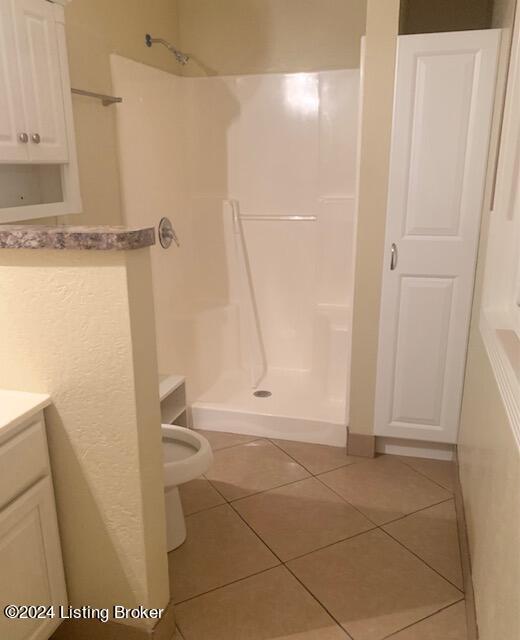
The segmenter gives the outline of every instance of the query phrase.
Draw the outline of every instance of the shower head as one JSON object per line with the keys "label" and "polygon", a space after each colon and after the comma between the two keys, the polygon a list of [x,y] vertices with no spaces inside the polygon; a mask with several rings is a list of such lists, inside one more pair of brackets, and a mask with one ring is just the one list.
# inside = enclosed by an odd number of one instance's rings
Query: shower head
{"label": "shower head", "polygon": [[145,42],[146,46],[150,47],[156,43],[160,44],[166,47],[175,57],[179,64],[186,65],[190,59],[188,55],[175,48],[175,46],[165,40],[161,38],[153,38],[150,34],[146,34],[145,38]]}

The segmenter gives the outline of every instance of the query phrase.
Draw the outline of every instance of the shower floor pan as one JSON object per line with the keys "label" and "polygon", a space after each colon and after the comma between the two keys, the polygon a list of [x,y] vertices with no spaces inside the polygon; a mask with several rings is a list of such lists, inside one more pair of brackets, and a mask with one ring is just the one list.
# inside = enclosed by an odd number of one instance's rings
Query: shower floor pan
{"label": "shower floor pan", "polygon": [[[208,430],[223,431],[264,437],[340,446],[345,446],[346,440],[347,408],[344,402],[328,398],[321,392],[319,380],[305,372],[280,370],[270,370],[256,389],[251,388],[247,374],[243,372],[230,372],[222,376],[215,385],[191,405],[192,422],[195,427]],[[255,396],[254,391],[269,391],[271,395],[264,397]]]}

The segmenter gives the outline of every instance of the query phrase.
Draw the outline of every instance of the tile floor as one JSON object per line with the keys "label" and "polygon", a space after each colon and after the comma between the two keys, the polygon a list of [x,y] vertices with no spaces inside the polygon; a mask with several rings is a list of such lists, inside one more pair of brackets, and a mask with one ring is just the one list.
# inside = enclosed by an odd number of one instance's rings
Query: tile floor
{"label": "tile floor", "polygon": [[181,487],[181,495],[186,515],[188,538],[182,546],[170,554],[170,571],[178,628],[176,640],[446,640],[466,640],[466,618],[453,495],[453,464],[383,455],[373,460],[347,457],[343,449],[209,432],[204,432],[212,444],[216,461],[206,476]]}

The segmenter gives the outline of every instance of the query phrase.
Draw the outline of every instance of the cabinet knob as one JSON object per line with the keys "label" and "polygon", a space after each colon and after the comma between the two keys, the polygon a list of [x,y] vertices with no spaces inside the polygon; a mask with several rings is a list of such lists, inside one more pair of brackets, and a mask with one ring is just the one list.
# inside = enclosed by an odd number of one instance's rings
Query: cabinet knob
{"label": "cabinet knob", "polygon": [[33,133],[31,137],[33,143],[38,144],[42,141],[41,140],[40,134],[37,133]]}
{"label": "cabinet knob", "polygon": [[24,133],[20,133],[18,137],[19,137],[19,141],[24,144],[28,143],[29,139],[29,137],[27,133],[23,132]]}

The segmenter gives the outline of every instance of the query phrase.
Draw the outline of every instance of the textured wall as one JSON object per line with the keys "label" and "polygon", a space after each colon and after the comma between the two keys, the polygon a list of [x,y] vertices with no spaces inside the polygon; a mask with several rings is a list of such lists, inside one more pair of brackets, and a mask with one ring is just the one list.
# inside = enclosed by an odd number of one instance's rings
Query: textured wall
{"label": "textured wall", "polygon": [[180,40],[182,48],[193,55],[194,59],[182,72],[186,75],[223,75],[307,71],[359,67],[360,39],[365,30],[366,0],[217,0],[178,0]]}
{"label": "textured wall", "polygon": [[53,405],[46,413],[50,449],[69,596],[73,605],[109,606],[115,603],[163,607],[168,600],[159,403],[152,305],[149,283],[150,271],[148,250],[125,252],[100,252],[27,250],[5,250],[0,252],[0,295],[3,307],[0,316],[0,388],[50,393]]}

